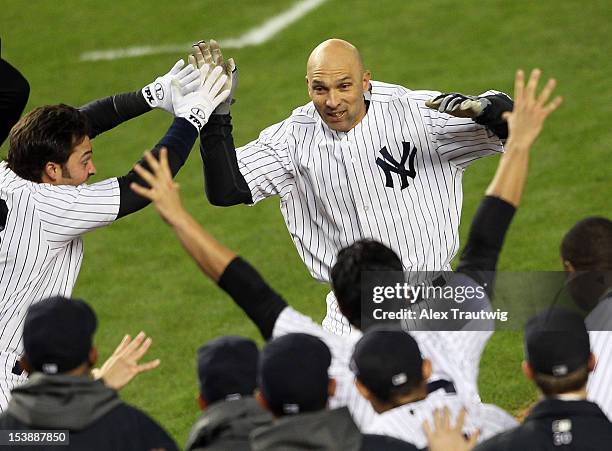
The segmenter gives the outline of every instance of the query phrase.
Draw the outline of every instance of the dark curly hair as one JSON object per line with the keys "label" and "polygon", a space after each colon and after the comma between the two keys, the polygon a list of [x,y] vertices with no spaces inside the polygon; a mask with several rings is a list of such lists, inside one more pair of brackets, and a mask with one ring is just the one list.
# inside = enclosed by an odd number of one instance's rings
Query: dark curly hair
{"label": "dark curly hair", "polygon": [[64,166],[75,146],[81,143],[88,134],[88,124],[86,116],[77,109],[67,105],[61,104],[38,107],[23,117],[11,130],[9,137],[10,141],[7,162],[11,170],[24,179],[40,183],[45,165],[50,161]]}

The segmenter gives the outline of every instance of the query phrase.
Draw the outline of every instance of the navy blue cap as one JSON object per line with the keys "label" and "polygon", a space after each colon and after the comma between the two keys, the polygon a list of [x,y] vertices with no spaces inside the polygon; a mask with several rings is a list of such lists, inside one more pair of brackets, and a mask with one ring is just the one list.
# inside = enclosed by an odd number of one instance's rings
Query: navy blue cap
{"label": "navy blue cap", "polygon": [[279,337],[269,342],[262,350],[259,365],[259,388],[274,414],[279,415],[289,415],[323,410],[327,407],[329,379],[328,370],[331,363],[331,352],[325,343],[318,338],[311,335],[300,333],[294,333]]}
{"label": "navy blue cap", "polygon": [[93,336],[97,326],[96,315],[89,305],[78,299],[70,299],[62,297],[54,297],[35,303],[29,307],[24,321],[23,334],[24,356],[33,370],[49,374],[60,374],[72,370],[87,361],[92,347]]}
{"label": "navy blue cap", "polygon": [[535,372],[558,377],[562,377],[588,364],[590,353],[590,339],[583,318],[578,313],[565,309],[556,308],[543,311],[530,319],[525,327],[525,347],[526,359]]}
{"label": "navy blue cap", "polygon": [[221,400],[231,400],[253,395],[256,386],[259,351],[254,341],[246,338],[235,336],[226,336],[210,341],[198,349],[197,360],[200,393],[206,402],[211,403]]}
{"label": "navy blue cap", "polygon": [[380,400],[387,401],[395,389],[415,387],[423,381],[422,370],[423,360],[417,342],[409,333],[395,328],[375,328],[367,331],[355,346],[351,363],[351,369],[358,380]]}

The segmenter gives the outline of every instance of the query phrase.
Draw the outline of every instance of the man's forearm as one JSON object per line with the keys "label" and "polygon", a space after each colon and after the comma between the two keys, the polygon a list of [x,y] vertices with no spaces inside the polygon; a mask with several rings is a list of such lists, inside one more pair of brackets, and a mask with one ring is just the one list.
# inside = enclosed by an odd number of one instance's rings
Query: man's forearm
{"label": "man's forearm", "polygon": [[98,135],[111,129],[119,125],[124,122],[141,115],[151,110],[151,107],[147,104],[140,90],[132,92],[119,94],[93,101],[79,108],[88,118],[90,128],[89,137],[92,139]]}
{"label": "man's forearm", "polygon": [[244,203],[249,204],[253,203],[249,187],[239,169],[232,134],[231,116],[227,115],[212,115],[201,134],[200,147],[204,170],[205,191],[211,204],[218,206],[230,206]]}
{"label": "man's forearm", "polygon": [[486,195],[497,197],[517,208],[520,203],[528,170],[529,154],[529,147],[517,142],[510,138],[506,144],[506,152],[502,155],[496,172],[492,181],[486,191]]}
{"label": "man's forearm", "polygon": [[185,210],[181,206],[180,210],[169,222],[182,245],[188,253],[196,262],[200,268],[208,277],[217,283],[229,264],[237,255],[217,241],[212,235],[202,228],[200,224]]}
{"label": "man's forearm", "polygon": [[[152,151],[152,154],[157,158],[162,147],[168,148],[168,160],[171,173],[174,178],[186,161],[190,153],[197,138],[197,131],[188,121],[182,118],[175,118],[171,126]],[[120,193],[120,205],[117,219],[135,212],[143,208],[149,204],[149,200],[137,194],[130,188],[130,184],[134,182],[143,185],[147,185],[133,169],[124,176],[118,178]],[[148,165],[144,159],[137,162],[143,167],[148,168]]]}

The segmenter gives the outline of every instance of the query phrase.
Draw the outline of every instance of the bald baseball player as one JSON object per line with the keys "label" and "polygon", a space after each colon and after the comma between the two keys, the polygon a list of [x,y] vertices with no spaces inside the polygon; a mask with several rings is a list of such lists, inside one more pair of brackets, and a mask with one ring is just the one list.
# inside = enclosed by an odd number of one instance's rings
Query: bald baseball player
{"label": "bald baseball player", "polygon": [[[461,181],[465,169],[477,159],[504,151],[501,140],[507,138],[507,127],[500,114],[512,109],[512,101],[502,93],[488,92],[479,97],[469,97],[458,94],[445,95],[435,91],[413,91],[402,86],[372,80],[356,47],[341,39],[330,39],[317,46],[309,56],[306,68],[306,84],[311,102],[294,110],[288,118],[263,130],[257,139],[239,148],[234,147],[230,114],[214,114],[201,135],[201,151],[204,167],[206,193],[212,205],[254,204],[271,196],[278,196],[284,220],[298,252],[314,278],[323,282],[330,282],[330,271],[338,251],[363,238],[374,239],[388,246],[399,254],[405,269],[409,272],[450,270],[450,263],[459,248],[458,230],[463,196]],[[340,313],[332,291],[327,298],[327,314],[323,324],[325,328],[339,334],[349,334],[350,326]],[[205,45],[197,48],[196,55],[201,62],[224,63],[217,43],[211,43],[212,49]]]}
{"label": "bald baseball player", "polygon": [[[358,425],[363,426],[369,424],[375,414],[369,403],[357,392],[349,366],[352,351],[360,332],[347,336],[338,336],[316,324],[309,317],[294,310],[272,289],[250,265],[207,233],[182,206],[177,187],[173,182],[162,151],[159,162],[149,154],[145,156],[151,168],[152,173],[138,166],[134,170],[152,187],[148,189],[132,183],[133,190],[154,202],[159,214],[173,229],[181,243],[206,275],[218,283],[234,300],[257,326],[265,339],[296,332],[306,333],[320,337],[330,348],[333,358],[330,374],[339,382],[336,392],[330,403],[334,407],[347,405]],[[541,131],[544,120],[560,103],[560,98],[546,104],[555,84],[554,79],[548,82],[540,95],[535,94],[541,71],[535,70],[525,86],[523,71],[518,72],[516,78],[517,110],[508,117],[510,124],[510,134],[506,153],[502,158],[494,178],[473,221],[468,241],[457,270],[458,277],[475,287],[490,286],[504,238],[515,211],[520,202],[527,172],[530,148]],[[341,251],[332,270],[332,284],[342,311],[356,329],[366,329],[369,324],[362,322],[362,314],[368,310],[362,308],[361,273],[376,270],[385,274],[385,280],[376,281],[384,285],[403,281],[402,264],[397,254],[383,244],[370,240],[359,240]],[[466,330],[455,332],[423,332],[416,335],[424,355],[433,362],[431,382],[442,381],[451,382],[454,390],[476,405],[480,403],[477,386],[477,381],[480,353],[491,333],[470,330],[466,323]],[[495,412],[485,418],[492,422],[503,421],[502,428],[509,423],[508,418]],[[484,302],[490,306],[488,298]]]}
{"label": "bald baseball player", "polygon": [[164,109],[174,115],[173,123],[154,149],[156,155],[162,146],[166,148],[173,177],[186,161],[200,130],[212,111],[230,92],[220,91],[227,78],[220,68],[200,71],[180,60],[168,73],[140,90],[95,101],[79,109],[62,104],[40,107],[27,114],[12,128],[7,160],[0,163],[0,412],[7,404],[11,388],[24,381],[25,375],[17,363],[23,348],[22,329],[25,314],[30,305],[44,298],[59,295],[67,297],[71,294],[79,272],[83,256],[82,234],[111,223],[146,206],[148,201],[133,193],[128,187],[131,182],[141,180],[133,170],[121,177],[113,177],[90,185],[85,182],[96,173],[91,141],[94,137],[154,108]]}

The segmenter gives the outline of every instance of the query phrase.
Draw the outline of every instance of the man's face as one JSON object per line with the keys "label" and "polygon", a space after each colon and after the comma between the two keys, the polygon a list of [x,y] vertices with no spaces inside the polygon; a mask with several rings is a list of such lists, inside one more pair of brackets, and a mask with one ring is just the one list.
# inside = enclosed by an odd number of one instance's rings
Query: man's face
{"label": "man's face", "polygon": [[73,148],[72,152],[66,163],[60,169],[61,173],[57,180],[57,185],[70,185],[77,186],[86,182],[90,177],[97,172],[92,160],[93,156],[91,142],[89,137],[85,136],[83,140]]}
{"label": "man's face", "polygon": [[370,74],[361,70],[359,65],[346,62],[338,61],[339,65],[335,62],[326,62],[309,69],[307,79],[309,95],[314,104],[317,111],[324,122],[332,129],[337,131],[346,132],[352,129],[362,120],[366,113],[365,101],[363,96],[369,87]]}

